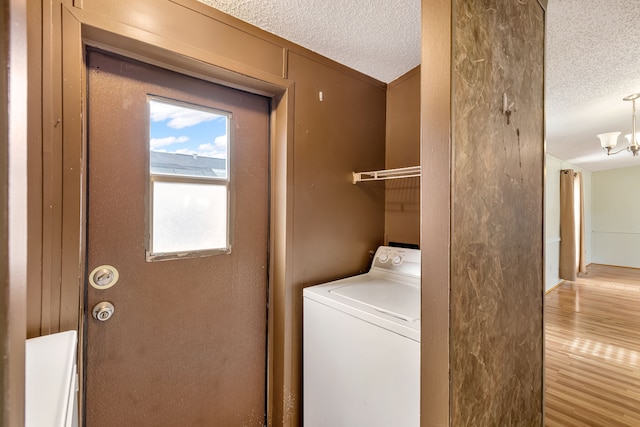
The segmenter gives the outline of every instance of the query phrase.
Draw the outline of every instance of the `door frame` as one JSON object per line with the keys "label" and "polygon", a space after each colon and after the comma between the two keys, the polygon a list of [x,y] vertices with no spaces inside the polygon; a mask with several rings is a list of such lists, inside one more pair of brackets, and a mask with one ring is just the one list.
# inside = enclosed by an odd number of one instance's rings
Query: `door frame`
{"label": "door frame", "polygon": [[[271,101],[270,124],[269,249],[267,358],[267,424],[280,424],[273,415],[284,403],[284,390],[291,390],[291,351],[286,351],[292,335],[293,297],[291,290],[292,262],[291,250],[292,230],[293,106],[294,86],[292,81],[230,60],[175,40],[171,40],[84,10],[62,4],[60,14],[61,34],[54,34],[54,43],[59,41],[61,49],[59,71],[52,71],[52,80],[61,82],[60,115],[64,118],[61,140],[65,142],[62,157],[62,207],[61,302],[61,328],[79,329],[78,365],[80,377],[84,377],[83,364],[84,326],[84,289],[86,238],[85,232],[86,214],[86,84],[85,47],[88,45],[205,80],[268,97]],[[44,105],[45,116],[56,117],[56,105]],[[81,380],[80,395],[84,399],[84,385]],[[70,307],[78,307],[78,313],[70,313]]]}

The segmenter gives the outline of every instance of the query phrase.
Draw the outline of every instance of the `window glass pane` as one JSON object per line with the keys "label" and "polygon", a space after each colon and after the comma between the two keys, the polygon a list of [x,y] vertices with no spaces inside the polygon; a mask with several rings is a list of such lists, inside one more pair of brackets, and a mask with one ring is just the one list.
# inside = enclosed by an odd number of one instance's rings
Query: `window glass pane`
{"label": "window glass pane", "polygon": [[229,220],[228,204],[229,178],[229,139],[230,113],[209,108],[149,95],[149,191],[153,206],[149,207],[150,229],[148,254],[150,259],[190,256],[190,253],[208,251],[228,253],[230,248],[228,228]]}
{"label": "window glass pane", "polygon": [[152,175],[168,175],[205,177],[214,178],[228,178],[228,136],[229,118],[228,113],[199,106],[151,98],[149,102],[150,124],[150,171]]}
{"label": "window glass pane", "polygon": [[153,184],[152,254],[198,251],[202,250],[221,249],[228,247],[227,223],[227,186],[221,185],[162,182],[156,180]]}
{"label": "window glass pane", "polygon": [[225,159],[202,157],[195,155],[189,155],[172,153],[158,152],[150,151],[150,171],[152,175],[169,175],[199,177],[210,177],[227,178],[226,163]]}

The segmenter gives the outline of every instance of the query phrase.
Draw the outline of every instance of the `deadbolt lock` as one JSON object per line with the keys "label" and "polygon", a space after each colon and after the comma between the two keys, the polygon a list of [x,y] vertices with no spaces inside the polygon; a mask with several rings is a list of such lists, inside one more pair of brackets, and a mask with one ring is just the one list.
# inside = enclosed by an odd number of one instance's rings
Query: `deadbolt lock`
{"label": "deadbolt lock", "polygon": [[93,307],[92,312],[93,318],[99,321],[103,322],[109,320],[112,316],[116,308],[109,302],[100,302]]}
{"label": "deadbolt lock", "polygon": [[115,267],[108,265],[102,265],[97,267],[90,273],[89,277],[89,281],[92,287],[99,289],[106,289],[111,287],[115,285],[119,279],[119,275],[118,271]]}

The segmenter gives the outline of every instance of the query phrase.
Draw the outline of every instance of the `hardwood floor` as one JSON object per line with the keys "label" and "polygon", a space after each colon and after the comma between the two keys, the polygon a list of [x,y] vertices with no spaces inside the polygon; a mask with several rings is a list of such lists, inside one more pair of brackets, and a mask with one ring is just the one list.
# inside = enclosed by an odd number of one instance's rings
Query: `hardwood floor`
{"label": "hardwood floor", "polygon": [[565,282],[545,296],[545,334],[546,340],[545,377],[545,425],[549,427],[562,426],[640,426],[640,270],[598,265],[590,265],[587,274],[581,275],[576,282]]}

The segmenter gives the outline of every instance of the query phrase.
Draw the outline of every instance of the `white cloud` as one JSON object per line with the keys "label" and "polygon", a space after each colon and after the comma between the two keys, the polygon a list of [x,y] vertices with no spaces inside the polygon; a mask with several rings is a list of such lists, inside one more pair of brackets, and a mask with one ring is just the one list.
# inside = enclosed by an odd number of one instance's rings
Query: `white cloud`
{"label": "white cloud", "polygon": [[198,150],[198,155],[209,157],[220,158],[227,159],[227,134],[215,138],[213,143],[208,143],[199,145]]}
{"label": "white cloud", "polygon": [[214,144],[219,147],[224,147],[226,153],[227,141],[228,139],[226,134],[223,135],[219,136],[214,139]]}
{"label": "white cloud", "polygon": [[185,149],[180,149],[173,151],[171,151],[171,153],[180,154],[184,154],[189,155],[198,154],[197,152],[191,149],[183,148]]}
{"label": "white cloud", "polygon": [[205,122],[223,118],[224,117],[210,112],[159,102],[151,100],[149,104],[150,106],[150,119],[155,122],[169,120],[168,126],[175,129],[180,129],[196,125]]}
{"label": "white cloud", "polygon": [[178,137],[172,136],[168,137],[160,138],[150,138],[150,148],[155,151],[158,151],[157,148],[178,143],[185,143],[190,139],[186,136],[180,136]]}

